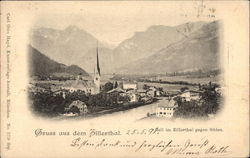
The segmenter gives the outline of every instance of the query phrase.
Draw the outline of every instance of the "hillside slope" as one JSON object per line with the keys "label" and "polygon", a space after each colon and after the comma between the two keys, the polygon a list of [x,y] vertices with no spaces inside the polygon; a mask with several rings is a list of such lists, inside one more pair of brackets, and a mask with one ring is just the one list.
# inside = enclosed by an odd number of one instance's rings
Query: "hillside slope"
{"label": "hillside slope", "polygon": [[219,68],[219,22],[213,22],[203,26],[199,29],[178,42],[172,44],[158,51],[152,55],[148,57],[132,62],[118,69],[118,73],[125,74],[162,74],[174,72],[196,71],[200,70],[207,71]]}
{"label": "hillside slope", "polygon": [[84,76],[89,76],[89,74],[81,68],[75,65],[67,66],[63,64],[57,62],[44,55],[41,53],[36,49],[29,45],[28,47],[29,55],[29,68],[30,76],[46,76],[53,75],[58,74],[56,75],[63,74],[64,76],[67,75],[77,75],[81,73]]}

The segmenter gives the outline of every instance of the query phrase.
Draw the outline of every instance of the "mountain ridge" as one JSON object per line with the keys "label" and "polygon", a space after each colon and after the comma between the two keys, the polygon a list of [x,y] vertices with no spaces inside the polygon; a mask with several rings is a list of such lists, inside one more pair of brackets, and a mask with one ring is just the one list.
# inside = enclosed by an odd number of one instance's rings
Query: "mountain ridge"
{"label": "mountain ridge", "polygon": [[[175,26],[153,25],[140,32],[135,32],[133,36],[123,41],[118,45],[115,48],[109,49],[107,43],[99,44],[99,62],[103,73],[135,73],[133,69],[138,69],[138,73],[150,73],[159,71],[171,71],[160,67],[167,66],[163,61],[169,62],[168,56],[169,52],[167,50],[173,47],[182,47],[177,45],[189,45],[194,48],[188,40],[192,41],[194,43],[198,40],[207,40],[216,36],[212,34],[216,28],[208,27],[211,22],[196,21],[198,22],[189,22]],[[31,35],[31,43],[35,48],[49,57],[67,65],[71,65],[73,64],[78,65],[89,73],[93,72],[96,61],[96,55],[97,39],[92,35],[83,29],[80,29],[73,25],[62,30],[48,29],[42,29],[44,28],[36,29]],[[197,50],[202,49],[201,47],[207,47],[203,50],[210,50],[204,41],[202,46],[198,41],[199,48],[192,50],[194,53],[189,52],[188,55],[191,56],[197,55]],[[183,66],[181,66],[174,64],[175,66],[168,65],[169,69],[172,67],[173,71],[185,71]],[[197,68],[191,63],[186,62],[187,69],[200,69],[199,64]],[[145,63],[144,67],[151,64],[156,67],[153,69],[149,67],[148,72],[143,68],[143,64],[135,64],[138,63]],[[218,39],[211,39],[210,40],[213,46],[218,47]],[[184,62],[183,53],[178,53],[180,54],[178,58],[182,58],[179,62]],[[218,56],[207,56],[207,58],[213,58]],[[158,58],[156,54],[161,55],[161,59]],[[210,54],[216,50],[207,52]],[[180,70],[174,69],[180,66]],[[151,61],[149,59],[149,58],[156,59]],[[149,62],[142,61],[146,59]],[[209,69],[211,67],[207,65]]]}
{"label": "mountain ridge", "polygon": [[50,76],[62,74],[65,76],[75,76],[79,74],[82,74],[82,76],[89,76],[89,74],[84,70],[76,65],[65,66],[67,65],[60,63],[59,63],[51,59],[34,48],[30,45],[28,45],[29,59],[29,68],[30,76]]}
{"label": "mountain ridge", "polygon": [[[200,70],[213,69],[217,69],[219,66],[218,60],[219,60],[218,46],[219,44],[218,22],[213,22],[215,23],[210,23],[203,26],[198,30],[192,33],[187,37],[177,42],[171,44],[166,47],[161,49],[157,52],[152,55],[130,63],[118,69],[118,72],[122,74],[136,74],[140,73],[144,74],[157,73],[169,73],[181,71],[185,71],[185,69],[196,69]],[[214,65],[211,64],[214,63]]]}

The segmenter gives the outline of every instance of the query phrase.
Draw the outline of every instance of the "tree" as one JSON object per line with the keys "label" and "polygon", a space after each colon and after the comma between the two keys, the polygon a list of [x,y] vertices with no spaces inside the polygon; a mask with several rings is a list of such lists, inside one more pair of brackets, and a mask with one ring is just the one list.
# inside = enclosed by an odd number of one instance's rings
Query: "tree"
{"label": "tree", "polygon": [[70,112],[74,113],[78,113],[79,115],[80,111],[79,108],[75,106],[72,106],[69,111]]}
{"label": "tree", "polygon": [[117,88],[118,86],[117,80],[114,85],[114,88]]}
{"label": "tree", "polygon": [[143,90],[148,90],[150,87],[146,84],[143,85]]}
{"label": "tree", "polygon": [[107,92],[113,89],[114,88],[112,83],[111,82],[107,82],[107,84],[106,82],[103,88],[104,92]]}
{"label": "tree", "polygon": [[119,95],[118,98],[118,100],[124,103],[127,102],[125,103],[129,102],[130,99],[129,96],[126,95],[124,96]]}
{"label": "tree", "polygon": [[183,87],[179,90],[182,92],[185,92],[183,91],[190,89],[187,87]]}
{"label": "tree", "polygon": [[210,83],[209,86],[205,88],[204,87],[204,91],[201,95],[201,99],[203,110],[208,114],[212,113],[214,114],[218,111],[219,107],[220,98],[221,98],[220,94],[217,92],[215,90],[214,85],[213,87]]}

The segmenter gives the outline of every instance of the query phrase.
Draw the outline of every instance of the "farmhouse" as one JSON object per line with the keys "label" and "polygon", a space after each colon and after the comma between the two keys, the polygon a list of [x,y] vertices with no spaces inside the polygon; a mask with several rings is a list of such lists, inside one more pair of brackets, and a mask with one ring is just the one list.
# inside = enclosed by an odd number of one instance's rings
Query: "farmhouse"
{"label": "farmhouse", "polygon": [[188,101],[195,100],[199,100],[200,98],[200,93],[202,92],[198,91],[191,90],[187,90],[183,92],[179,95],[183,100]]}
{"label": "farmhouse", "polygon": [[74,107],[78,108],[78,109],[81,115],[82,114],[86,114],[88,112],[87,105],[83,102],[79,100],[77,100],[73,101],[66,109],[65,107],[65,111],[69,111]]}
{"label": "farmhouse", "polygon": [[173,117],[173,115],[175,111],[178,106],[176,102],[177,101],[175,101],[172,99],[165,99],[161,101],[156,109],[156,116],[158,117],[162,117],[169,118]]}

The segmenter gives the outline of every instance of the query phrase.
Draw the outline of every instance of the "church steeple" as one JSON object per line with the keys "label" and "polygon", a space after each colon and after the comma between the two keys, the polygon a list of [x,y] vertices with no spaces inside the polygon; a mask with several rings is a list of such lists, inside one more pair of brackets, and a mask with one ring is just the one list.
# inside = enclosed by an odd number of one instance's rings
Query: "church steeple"
{"label": "church steeple", "polygon": [[98,43],[97,46],[97,71],[100,76],[100,68],[99,63],[98,50]]}
{"label": "church steeple", "polygon": [[95,94],[100,93],[100,74],[101,76],[100,69],[99,61],[98,50],[99,52],[98,48],[98,44],[97,42],[97,45],[96,54],[97,52],[96,57],[96,67],[95,65],[96,68],[94,72],[94,80],[95,90]]}

